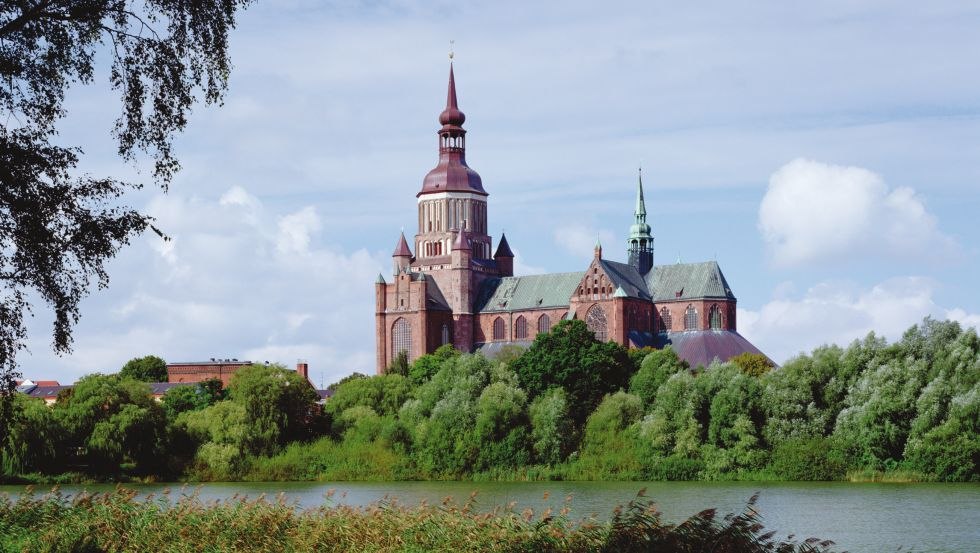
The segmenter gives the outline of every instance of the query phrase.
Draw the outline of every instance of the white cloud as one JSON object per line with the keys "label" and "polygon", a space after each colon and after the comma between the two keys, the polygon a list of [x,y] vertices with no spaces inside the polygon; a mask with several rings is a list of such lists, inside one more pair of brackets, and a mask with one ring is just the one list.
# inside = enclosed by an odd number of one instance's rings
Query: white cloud
{"label": "white cloud", "polygon": [[959,308],[954,308],[946,312],[946,318],[957,321],[965,327],[973,327],[980,330],[980,313],[972,314],[967,312],[963,309]]}
{"label": "white cloud", "polygon": [[758,225],[775,263],[782,266],[800,265],[813,262],[868,256],[885,256],[904,260],[922,258],[936,259],[951,255],[957,248],[953,240],[938,230],[935,217],[927,211],[922,201],[910,187],[890,189],[879,175],[862,168],[831,165],[804,159],[796,159],[780,168],[771,176],[767,192],[760,205]]}
{"label": "white cloud", "polygon": [[308,252],[312,234],[318,232],[321,228],[321,223],[314,206],[307,206],[294,213],[285,216],[280,219],[278,225],[279,232],[277,242],[277,249],[282,253],[295,253],[304,254]]}
{"label": "white cloud", "polygon": [[527,264],[519,249],[514,248],[513,247],[512,250],[515,256],[514,261],[514,274],[517,276],[541,274],[548,272],[542,267]]}
{"label": "white cloud", "polygon": [[581,225],[565,225],[554,230],[553,237],[556,244],[566,252],[580,259],[589,259],[593,257],[595,245],[598,239],[607,249],[611,244],[619,243],[615,241],[616,234],[608,230]]}
{"label": "white cloud", "polygon": [[[305,206],[281,216],[243,188],[234,187],[214,199],[169,195],[153,198],[148,209],[175,240],[166,243],[151,235],[127,248],[113,263],[112,287],[85,300],[82,307],[83,316],[76,330],[73,354],[62,358],[54,356],[46,343],[45,312],[32,322],[31,353],[21,357],[24,374],[70,382],[82,374],[98,371],[116,371],[127,359],[152,353],[174,362],[225,356],[292,365],[298,357],[308,359],[312,374],[330,383],[354,371],[374,371],[374,321],[373,284],[376,276],[389,262],[364,250],[340,251],[316,244],[315,235],[321,225],[314,206]],[[243,215],[254,215],[253,224],[242,224]]]}
{"label": "white cloud", "polygon": [[887,280],[869,288],[861,288],[847,282],[823,282],[809,289],[801,298],[790,298],[785,283],[778,288],[779,294],[757,311],[738,309],[738,331],[777,362],[781,363],[794,355],[824,344],[846,345],[855,339],[860,339],[872,331],[891,340],[898,339],[905,330],[926,316],[956,320],[967,326],[980,326],[980,314],[971,314],[960,308],[947,309],[937,305],[933,299],[936,283],[924,277],[901,277]]}

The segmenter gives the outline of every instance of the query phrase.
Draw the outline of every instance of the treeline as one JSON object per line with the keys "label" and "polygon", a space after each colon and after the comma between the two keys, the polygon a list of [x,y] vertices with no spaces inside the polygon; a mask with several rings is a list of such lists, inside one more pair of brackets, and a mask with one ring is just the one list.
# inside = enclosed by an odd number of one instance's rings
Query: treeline
{"label": "treeline", "polygon": [[893,344],[872,335],[847,347],[824,346],[774,369],[760,356],[742,355],[727,363],[691,369],[670,350],[627,350],[615,344],[597,342],[581,321],[563,321],[525,350],[510,350],[494,360],[445,347],[410,364],[401,359],[384,376],[353,376],[338,384],[322,410],[312,409],[316,395],[294,372],[278,367],[253,366],[234,376],[226,398],[206,386],[175,388],[157,405],[133,381],[114,376],[89,376],[52,409],[23,397],[16,402],[15,428],[3,452],[5,472],[51,474],[72,470],[111,475],[121,466],[134,474],[214,479],[634,479],[754,479],[829,480],[888,476],[913,480],[977,481],[980,458],[980,342],[974,329],[962,330],[957,323],[926,319]]}

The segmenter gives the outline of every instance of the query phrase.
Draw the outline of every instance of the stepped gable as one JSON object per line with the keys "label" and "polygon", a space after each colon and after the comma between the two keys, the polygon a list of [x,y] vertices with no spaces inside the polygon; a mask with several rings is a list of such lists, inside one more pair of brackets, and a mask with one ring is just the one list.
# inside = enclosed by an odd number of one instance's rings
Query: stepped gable
{"label": "stepped gable", "polygon": [[518,310],[569,306],[570,300],[585,272],[571,272],[486,279],[481,285],[475,304],[475,312],[502,312]]}
{"label": "stepped gable", "polygon": [[647,285],[655,302],[707,298],[714,298],[734,300],[734,296],[716,261],[695,263],[681,263],[657,266],[648,274]]}

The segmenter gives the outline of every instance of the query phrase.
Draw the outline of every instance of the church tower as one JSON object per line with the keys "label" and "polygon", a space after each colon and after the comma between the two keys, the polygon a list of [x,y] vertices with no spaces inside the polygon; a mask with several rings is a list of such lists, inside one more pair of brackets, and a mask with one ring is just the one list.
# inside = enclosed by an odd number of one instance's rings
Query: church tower
{"label": "church tower", "polygon": [[638,188],[634,218],[634,222],[631,226],[628,241],[628,255],[629,265],[633,266],[641,275],[645,275],[653,268],[654,254],[654,239],[651,233],[651,227],[646,222],[646,213],[642,181],[642,169],[640,169],[638,180]]}
{"label": "church tower", "polygon": [[439,142],[439,163],[424,178],[422,188],[418,193],[418,233],[415,238],[416,266],[420,267],[444,265],[450,256],[454,240],[459,232],[465,230],[471,246],[473,260],[487,260],[491,258],[491,240],[487,231],[487,193],[483,187],[481,177],[466,164],[465,155],[466,132],[462,127],[466,116],[458,108],[453,66],[451,61],[446,106],[438,118],[442,126],[438,132]]}

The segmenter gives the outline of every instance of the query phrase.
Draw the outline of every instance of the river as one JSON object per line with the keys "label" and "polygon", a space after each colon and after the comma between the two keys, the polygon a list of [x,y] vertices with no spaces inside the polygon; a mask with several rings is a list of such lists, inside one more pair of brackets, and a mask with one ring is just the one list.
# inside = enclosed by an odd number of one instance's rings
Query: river
{"label": "river", "polygon": [[[711,506],[724,513],[741,510],[752,493],[760,492],[757,508],[767,529],[784,537],[792,532],[799,539],[812,536],[835,541],[839,550],[874,553],[893,551],[953,552],[980,552],[980,484],[775,483],[769,482],[543,482],[524,483],[422,482],[335,483],[283,482],[237,483],[209,483],[183,487],[179,484],[127,485],[146,493],[158,493],[168,486],[173,494],[198,492],[203,500],[224,499],[240,493],[253,497],[263,494],[271,498],[281,493],[301,507],[313,507],[325,504],[365,505],[387,497],[396,498],[400,504],[437,503],[449,496],[459,503],[465,502],[473,491],[477,492],[477,507],[487,509],[516,501],[518,511],[530,506],[537,514],[549,506],[557,513],[569,495],[572,519],[593,516],[606,520],[615,506],[626,503],[644,486],[648,497],[655,501],[667,520],[676,522]],[[113,485],[62,486],[64,492],[112,490]],[[0,493],[19,494],[22,486],[0,486]],[[325,497],[330,490],[334,491],[330,500]]]}

